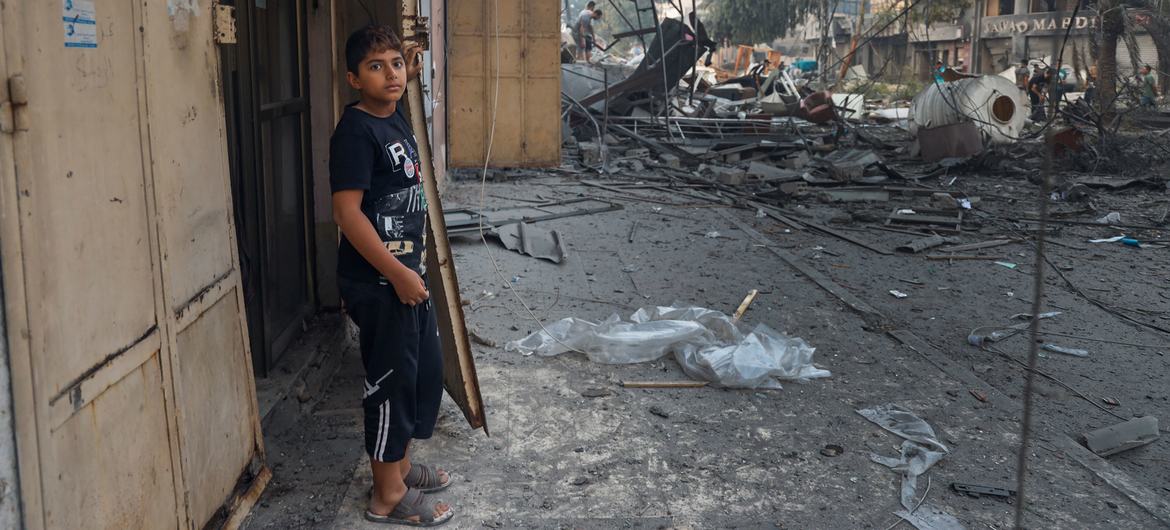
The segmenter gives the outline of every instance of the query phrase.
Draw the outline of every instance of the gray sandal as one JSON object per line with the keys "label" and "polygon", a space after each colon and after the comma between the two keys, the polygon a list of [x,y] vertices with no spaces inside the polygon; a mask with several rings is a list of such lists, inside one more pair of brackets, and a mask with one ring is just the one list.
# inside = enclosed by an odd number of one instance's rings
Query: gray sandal
{"label": "gray sandal", "polygon": [[445,482],[442,481],[437,469],[427,465],[412,463],[410,469],[404,479],[405,485],[409,488],[416,488],[425,493],[432,493],[444,490],[453,482],[449,473]]}
{"label": "gray sandal", "polygon": [[[434,515],[435,507],[442,501],[432,501],[428,496],[418,489],[410,488],[401,500],[388,515],[375,514],[367,509],[365,515],[366,520],[377,523],[394,524],[417,527],[432,527],[447,523],[454,515],[454,511],[450,508],[442,515],[437,518]],[[409,518],[418,516],[418,522]]]}

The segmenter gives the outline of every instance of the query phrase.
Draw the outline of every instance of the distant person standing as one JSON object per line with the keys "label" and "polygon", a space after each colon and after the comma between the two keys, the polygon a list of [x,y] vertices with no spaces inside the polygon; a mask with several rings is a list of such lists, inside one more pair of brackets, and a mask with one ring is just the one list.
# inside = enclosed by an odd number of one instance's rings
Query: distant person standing
{"label": "distant person standing", "polygon": [[1021,61],[1020,65],[1015,70],[1016,86],[1022,90],[1027,91],[1027,87],[1030,77],[1027,61]]}
{"label": "distant person standing", "polygon": [[942,75],[946,68],[944,64],[941,60],[936,62],[934,68],[934,79],[936,83],[940,84],[946,81],[945,80]]}
{"label": "distant person standing", "polygon": [[595,1],[590,1],[582,11],[578,15],[574,22],[570,24],[570,31],[573,38],[576,49],[576,59],[579,60],[583,59],[584,55],[583,37],[580,32],[580,21],[587,16],[591,19],[593,11],[596,5]]}
{"label": "distant person standing", "polygon": [[577,24],[578,40],[578,56],[588,62],[591,60],[591,53],[595,45],[595,35],[593,25],[593,21],[601,19],[602,15],[602,10],[594,8],[595,2],[590,2],[585,10],[583,10],[579,16]]}
{"label": "distant person standing", "polygon": [[1157,93],[1157,86],[1156,79],[1152,72],[1152,68],[1148,65],[1144,65],[1141,69],[1139,78],[1140,84],[1140,106],[1145,109],[1153,109],[1156,107]]}

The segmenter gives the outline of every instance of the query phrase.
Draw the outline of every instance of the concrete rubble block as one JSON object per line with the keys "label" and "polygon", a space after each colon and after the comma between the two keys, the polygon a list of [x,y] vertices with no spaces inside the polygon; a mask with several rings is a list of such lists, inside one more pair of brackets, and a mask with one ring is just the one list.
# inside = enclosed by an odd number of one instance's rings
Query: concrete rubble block
{"label": "concrete rubble block", "polygon": [[598,143],[592,142],[579,142],[578,146],[582,159],[582,163],[588,166],[595,166],[601,164],[601,147]]}
{"label": "concrete rubble block", "polygon": [[672,154],[664,153],[658,156],[663,164],[669,167],[677,169],[681,169],[681,161],[679,157]]}
{"label": "concrete rubble block", "polygon": [[864,176],[866,168],[882,161],[873,151],[865,150],[855,150],[851,149],[834,151],[822,159],[831,177],[837,180],[847,182]]}
{"label": "concrete rubble block", "polygon": [[806,151],[798,151],[783,160],[782,164],[785,168],[792,169],[800,169],[805,167],[811,159]]}
{"label": "concrete rubble block", "polygon": [[747,174],[743,169],[731,167],[714,166],[710,168],[716,179],[719,183],[727,185],[741,185],[745,183]]}
{"label": "concrete rubble block", "polygon": [[634,158],[645,158],[649,156],[650,152],[648,148],[633,148],[625,151],[624,156]]}
{"label": "concrete rubble block", "polygon": [[1088,448],[1096,454],[1103,457],[1115,454],[1151,443],[1159,437],[1158,418],[1151,416],[1144,416],[1110,426],[1085,433],[1084,437]]}
{"label": "concrete rubble block", "polygon": [[795,181],[801,179],[801,173],[792,170],[780,168],[757,161],[752,161],[747,170],[748,176],[760,179],[767,182],[776,182]]}

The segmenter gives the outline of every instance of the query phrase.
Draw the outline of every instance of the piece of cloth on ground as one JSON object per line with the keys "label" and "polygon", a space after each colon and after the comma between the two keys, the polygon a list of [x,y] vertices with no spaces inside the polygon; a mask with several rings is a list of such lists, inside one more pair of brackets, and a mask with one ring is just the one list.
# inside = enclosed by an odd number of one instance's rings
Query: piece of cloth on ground
{"label": "piece of cloth on ground", "polygon": [[780,333],[761,323],[749,332],[744,325],[721,312],[700,307],[658,306],[639,309],[626,321],[615,313],[601,323],[572,317],[549,324],[545,329],[518,340],[507,343],[505,349],[531,355],[552,356],[571,351],[583,351],[591,361],[608,364],[625,364],[651,361],[672,353],[688,375],[722,386],[744,388],[781,388],[779,380],[801,381],[831,376],[830,372],[812,365],[814,349],[802,339]]}

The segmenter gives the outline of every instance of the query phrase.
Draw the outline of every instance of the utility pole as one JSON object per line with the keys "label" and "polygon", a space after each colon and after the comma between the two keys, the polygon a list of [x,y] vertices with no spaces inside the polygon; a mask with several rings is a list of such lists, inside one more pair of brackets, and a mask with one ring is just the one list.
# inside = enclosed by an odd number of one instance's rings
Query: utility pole
{"label": "utility pole", "polygon": [[858,11],[858,18],[853,33],[850,50],[843,61],[838,81],[838,83],[842,83],[852,63],[858,44],[864,23],[867,0],[858,0],[859,4]]}
{"label": "utility pole", "polygon": [[570,5],[570,0],[564,0],[564,18],[566,27],[572,28],[573,23],[571,10]]}

